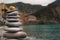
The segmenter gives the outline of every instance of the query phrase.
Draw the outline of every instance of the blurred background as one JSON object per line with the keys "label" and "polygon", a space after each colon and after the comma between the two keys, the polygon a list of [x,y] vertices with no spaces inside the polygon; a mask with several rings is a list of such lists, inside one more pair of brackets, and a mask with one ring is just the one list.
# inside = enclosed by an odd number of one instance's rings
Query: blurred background
{"label": "blurred background", "polygon": [[[7,1],[1,1],[0,6],[0,26],[3,26],[4,25],[2,15],[3,15],[2,10],[3,8],[7,8],[12,5],[16,7],[18,10],[20,14],[18,15],[22,16],[20,18],[24,24],[23,27],[24,25],[24,31],[28,33],[28,37],[29,36],[36,39],[37,40],[60,40],[60,0],[56,0],[50,1],[52,0],[40,1],[38,2],[39,1],[37,0],[37,2],[32,1],[31,2],[25,1],[19,0],[21,1],[17,0],[19,1],[12,1],[14,2],[10,1],[5,2]],[[12,3],[11,4],[11,2],[12,2]]]}

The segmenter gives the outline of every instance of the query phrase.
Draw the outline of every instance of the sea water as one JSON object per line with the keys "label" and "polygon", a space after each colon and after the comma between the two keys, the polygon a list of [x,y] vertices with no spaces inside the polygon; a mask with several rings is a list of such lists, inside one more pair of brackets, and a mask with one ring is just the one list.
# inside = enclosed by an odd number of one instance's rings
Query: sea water
{"label": "sea water", "polygon": [[24,31],[27,32],[27,33],[31,40],[60,40],[60,24],[46,24],[44,25],[28,25],[24,26]]}

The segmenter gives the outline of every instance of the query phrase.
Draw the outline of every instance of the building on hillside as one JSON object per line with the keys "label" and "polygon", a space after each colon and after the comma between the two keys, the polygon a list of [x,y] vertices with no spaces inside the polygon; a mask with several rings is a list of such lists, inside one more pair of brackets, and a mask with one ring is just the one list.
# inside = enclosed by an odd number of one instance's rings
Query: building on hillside
{"label": "building on hillside", "polygon": [[21,13],[18,15],[20,15],[20,19],[24,24],[28,22],[27,19],[27,18],[23,12],[19,12]]}
{"label": "building on hillside", "polygon": [[37,19],[34,15],[30,15],[26,18],[28,18],[28,22],[36,22],[37,20]]}
{"label": "building on hillside", "polygon": [[30,22],[36,22],[37,21],[37,17],[36,17],[33,15],[27,14],[20,12],[20,21],[21,19],[23,23],[26,24]]}

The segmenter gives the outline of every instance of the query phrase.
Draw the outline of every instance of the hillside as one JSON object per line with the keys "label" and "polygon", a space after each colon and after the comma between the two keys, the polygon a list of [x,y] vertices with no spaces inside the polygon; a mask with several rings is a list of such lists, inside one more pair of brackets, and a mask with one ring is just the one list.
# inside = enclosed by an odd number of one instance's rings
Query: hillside
{"label": "hillside", "polygon": [[36,16],[39,21],[40,19],[40,22],[45,23],[60,23],[60,10],[59,12],[60,8],[60,1],[58,0],[54,2],[45,7],[40,5],[36,5],[26,4],[21,2],[9,4],[6,5],[8,6],[13,5],[17,7],[18,8],[20,12],[29,13],[33,13],[31,14]]}
{"label": "hillside", "polygon": [[16,3],[7,4],[7,6],[13,5],[17,7],[19,11],[27,13],[33,13],[41,9],[42,8],[44,8],[40,5],[35,5],[27,4],[20,2]]}
{"label": "hillside", "polygon": [[60,0],[58,0],[50,4],[46,7],[45,7],[42,9],[38,11],[31,15],[34,15],[40,20],[46,23],[60,23]]}

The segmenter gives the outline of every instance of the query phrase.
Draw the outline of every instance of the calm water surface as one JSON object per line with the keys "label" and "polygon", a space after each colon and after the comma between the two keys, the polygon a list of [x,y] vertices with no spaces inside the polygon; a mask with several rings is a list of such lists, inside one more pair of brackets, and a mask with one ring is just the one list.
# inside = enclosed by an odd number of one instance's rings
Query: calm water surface
{"label": "calm water surface", "polygon": [[47,25],[25,25],[24,27],[24,31],[27,32],[28,36],[32,38],[32,40],[60,40],[60,24],[51,24]]}

